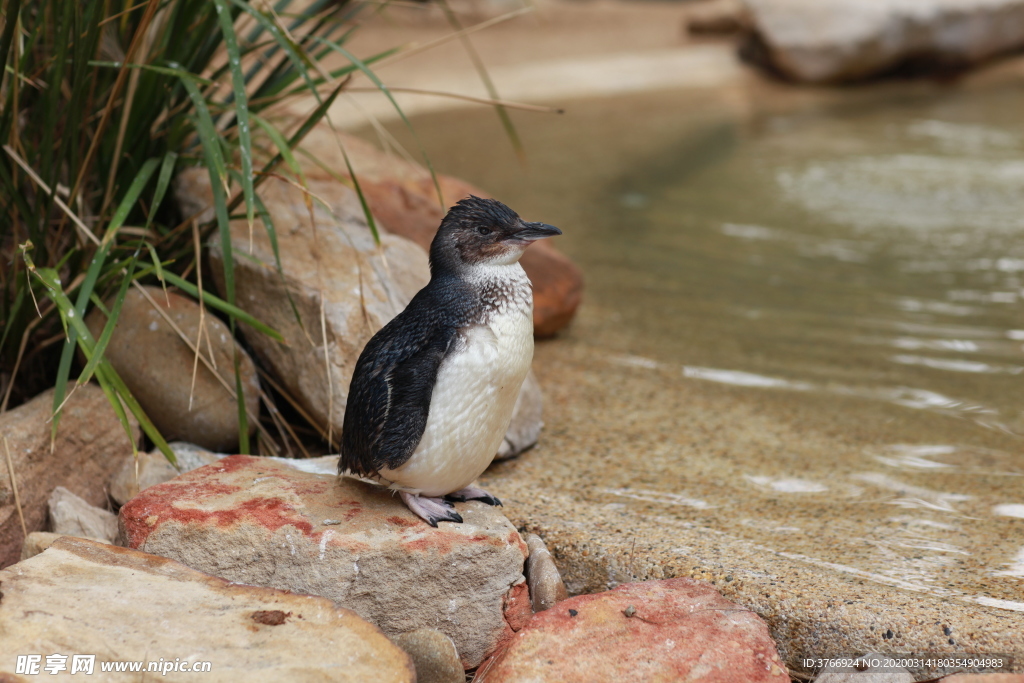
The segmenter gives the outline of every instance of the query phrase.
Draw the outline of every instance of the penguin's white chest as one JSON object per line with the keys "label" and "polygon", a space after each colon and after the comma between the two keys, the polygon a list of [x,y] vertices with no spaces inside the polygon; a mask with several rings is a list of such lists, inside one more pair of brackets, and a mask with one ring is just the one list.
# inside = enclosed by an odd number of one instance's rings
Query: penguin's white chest
{"label": "penguin's white chest", "polygon": [[380,474],[396,487],[430,496],[444,495],[468,486],[487,468],[500,446],[509,426],[517,397],[532,362],[533,350],[532,293],[529,282],[517,262],[509,266],[516,278],[500,303],[490,308],[480,323],[462,330],[452,349],[440,366],[433,391],[427,423],[419,445],[407,462],[395,470],[382,470]]}

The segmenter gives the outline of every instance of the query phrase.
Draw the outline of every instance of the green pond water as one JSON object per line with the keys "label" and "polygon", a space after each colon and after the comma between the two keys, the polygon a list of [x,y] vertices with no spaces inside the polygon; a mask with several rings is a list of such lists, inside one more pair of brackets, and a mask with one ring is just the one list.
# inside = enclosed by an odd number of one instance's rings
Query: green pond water
{"label": "green pond water", "polygon": [[[438,170],[468,179],[493,193],[528,219],[558,224],[566,233],[557,244],[581,266],[586,276],[585,300],[577,319],[558,339],[538,345],[536,366],[542,383],[563,380],[544,371],[571,356],[612,377],[624,372],[651,392],[633,390],[632,410],[662,414],[666,396],[695,391],[735,397],[736,404],[786,428],[787,437],[754,433],[739,423],[712,448],[702,448],[684,422],[685,406],[659,420],[663,433],[622,443],[614,466],[571,453],[574,444],[594,437],[579,426],[559,428],[559,406],[549,408],[548,450],[554,472],[572,471],[565,484],[586,501],[684,520],[726,532],[795,559],[896,587],[1024,611],[1024,124],[1024,86],[1007,85],[986,90],[894,85],[817,95],[778,88],[761,93],[696,91],[651,94],[570,104],[565,116],[515,115],[529,163],[518,163],[491,110],[421,116],[415,124]],[[620,409],[588,408],[592,432],[613,442],[633,420]],[[617,392],[613,381],[597,391]]]}

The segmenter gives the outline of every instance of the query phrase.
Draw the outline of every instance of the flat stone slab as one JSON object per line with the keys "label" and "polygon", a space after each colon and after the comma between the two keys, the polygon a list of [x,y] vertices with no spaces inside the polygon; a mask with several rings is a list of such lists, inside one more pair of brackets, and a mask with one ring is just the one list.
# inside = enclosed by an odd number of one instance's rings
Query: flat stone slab
{"label": "flat stone slab", "polygon": [[120,510],[120,532],[124,545],[178,560],[191,567],[232,581],[324,596],[354,611],[392,637],[421,628],[436,628],[452,638],[466,668],[476,666],[510,636],[530,611],[523,570],[528,548],[510,522],[497,510],[477,501],[456,505],[465,522],[432,528],[409,511],[398,498],[380,487],[334,476],[301,471],[279,460],[235,455],[144,490]]}
{"label": "flat stone slab", "polygon": [[[410,683],[416,679],[410,659],[374,626],[324,598],[236,584],[198,572],[166,558],[81,539],[63,537],[39,555],[0,571],[3,598],[0,602],[0,680],[90,680],[83,670],[73,673],[74,656],[95,655],[92,674],[97,680],[253,681],[292,683],[337,681]],[[177,664],[178,671],[135,674],[103,673],[103,666],[112,662],[142,662],[142,672],[150,665]],[[38,676],[24,669],[17,674],[17,655],[40,655]],[[53,654],[66,656],[55,676],[44,668]],[[208,661],[209,669],[201,673],[182,670],[181,663],[203,667]]]}
{"label": "flat stone slab", "polygon": [[610,683],[631,680],[653,682],[701,681],[705,683],[728,683],[734,681],[788,683],[790,679],[764,623],[756,614],[724,599],[710,584],[688,579],[673,579],[623,585],[609,592],[574,597],[536,614],[511,640],[506,650],[487,667],[483,678],[487,683],[511,683],[527,681],[559,681],[563,683]]}

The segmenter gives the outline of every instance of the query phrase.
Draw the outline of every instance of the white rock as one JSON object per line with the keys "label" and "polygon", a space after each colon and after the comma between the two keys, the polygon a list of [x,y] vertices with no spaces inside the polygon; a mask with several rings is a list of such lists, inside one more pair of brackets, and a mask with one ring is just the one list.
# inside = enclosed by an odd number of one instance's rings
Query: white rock
{"label": "white rock", "polygon": [[765,46],[772,64],[789,77],[799,81],[826,82],[862,78],[891,68],[908,59],[926,59],[938,66],[958,66],[971,64],[1024,45],[1024,0],[744,0],[758,36]]}
{"label": "white rock", "polygon": [[117,516],[110,511],[93,506],[64,487],[60,486],[54,489],[48,501],[48,506],[52,533],[87,538],[100,539],[111,544],[117,536],[118,530]]}

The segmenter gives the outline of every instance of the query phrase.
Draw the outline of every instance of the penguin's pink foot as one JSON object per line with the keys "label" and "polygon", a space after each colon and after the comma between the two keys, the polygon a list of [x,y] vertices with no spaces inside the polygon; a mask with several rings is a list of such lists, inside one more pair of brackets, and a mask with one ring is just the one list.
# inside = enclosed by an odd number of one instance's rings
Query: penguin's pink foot
{"label": "penguin's pink foot", "polygon": [[442,498],[436,498],[422,497],[418,495],[402,491],[400,495],[403,501],[409,509],[433,527],[437,527],[439,522],[445,521],[459,523],[463,523],[463,518],[454,510],[453,506]]}
{"label": "penguin's pink foot", "polygon": [[477,500],[492,506],[502,506],[501,501],[496,497],[482,489],[470,486],[446,495],[445,499],[450,501],[461,502],[472,500]]}

